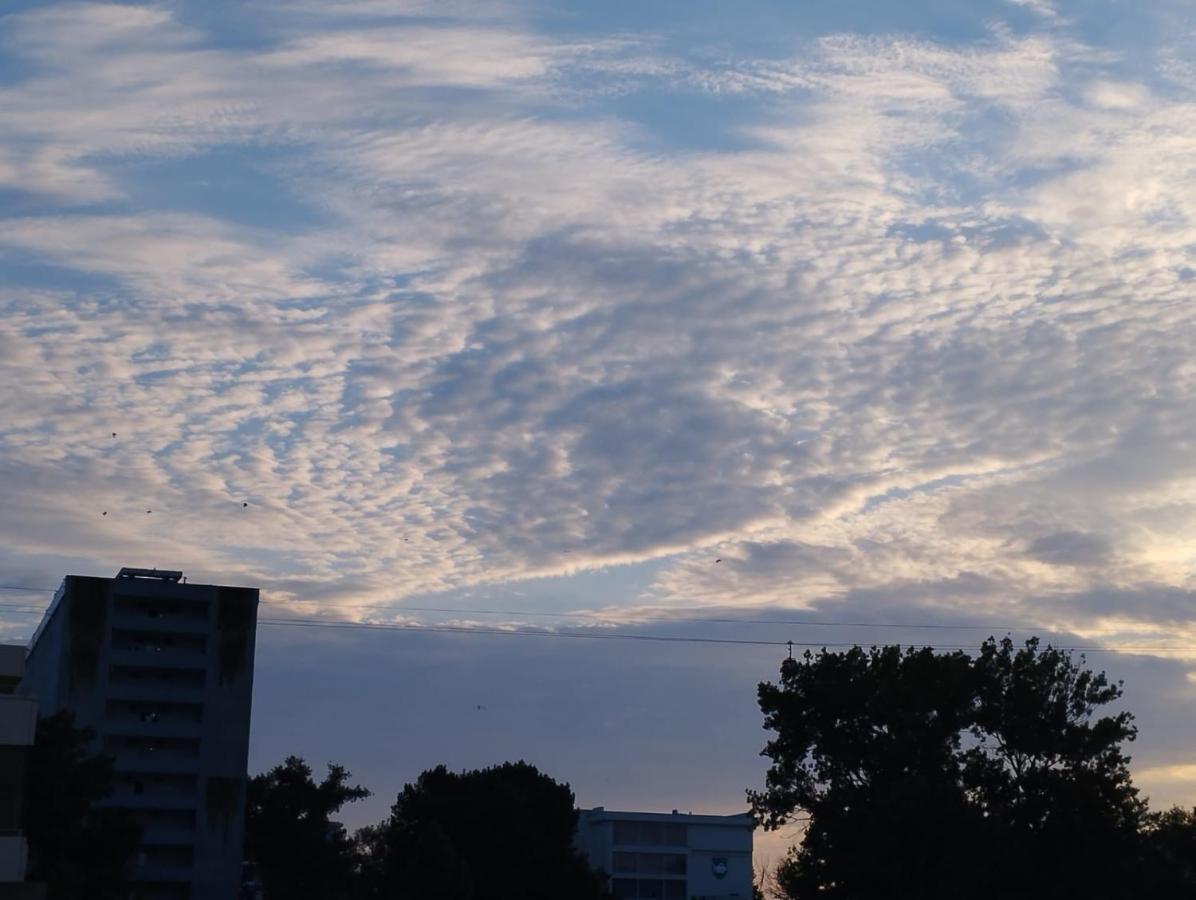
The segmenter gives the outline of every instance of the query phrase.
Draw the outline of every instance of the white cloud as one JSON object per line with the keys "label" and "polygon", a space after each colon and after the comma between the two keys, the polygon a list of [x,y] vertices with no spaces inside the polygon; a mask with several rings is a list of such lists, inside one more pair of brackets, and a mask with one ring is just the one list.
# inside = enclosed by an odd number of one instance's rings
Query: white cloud
{"label": "white cloud", "polygon": [[[156,546],[180,565],[255,578],[340,605],[661,559],[649,602],[806,603],[926,584],[948,609],[980,584],[1030,597],[1023,612],[1083,635],[1149,637],[1150,610],[1092,621],[1044,602],[1102,588],[1191,587],[1196,503],[1185,449],[1192,438],[1191,198],[1184,193],[1194,114],[1186,103],[1113,76],[1091,76],[1098,55],[1055,32],[955,46],[910,38],[825,36],[788,61],[684,62],[656,54],[651,41],[558,41],[517,24],[393,19],[371,28],[311,15],[248,45],[218,48],[159,9],[55,7],[11,18],[8,44],[32,69],[5,87],[0,177],[46,205],[6,219],[2,242],[8,258],[101,278],[83,289],[13,285],[3,297],[5,451],[20,510],[38,525],[10,535],[17,551],[104,560],[92,508],[110,507],[104,547]],[[139,160],[184,159],[223,146],[286,150],[268,173],[323,216],[296,228],[245,225],[207,210],[177,211],[133,204]],[[590,104],[609,86],[736,95],[769,106],[754,123],[737,126],[749,149],[648,151],[645,128]]]}

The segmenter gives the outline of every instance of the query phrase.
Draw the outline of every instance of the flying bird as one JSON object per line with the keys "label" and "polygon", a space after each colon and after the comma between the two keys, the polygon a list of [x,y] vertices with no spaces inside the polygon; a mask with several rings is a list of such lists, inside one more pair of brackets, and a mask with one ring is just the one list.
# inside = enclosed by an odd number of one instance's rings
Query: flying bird
{"label": "flying bird", "polygon": [[721,558],[717,558],[715,561],[716,565],[717,564],[722,562]]}
{"label": "flying bird", "polygon": [[148,509],[146,510],[146,514],[151,514],[152,512],[152,510]]}
{"label": "flying bird", "polygon": [[102,516],[106,516],[107,515],[107,511],[103,511],[102,514]]}
{"label": "flying bird", "polygon": [[116,438],[117,437],[117,433],[116,432],[112,432],[111,434],[112,438]]}
{"label": "flying bird", "polygon": [[242,508],[247,508],[249,504],[247,502],[243,502],[242,506],[244,507]]}

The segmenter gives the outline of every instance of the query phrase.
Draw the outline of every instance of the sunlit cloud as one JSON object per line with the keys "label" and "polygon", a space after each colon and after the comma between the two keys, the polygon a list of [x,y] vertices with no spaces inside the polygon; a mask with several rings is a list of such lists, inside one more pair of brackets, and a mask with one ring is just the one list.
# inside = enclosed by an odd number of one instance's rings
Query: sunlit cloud
{"label": "sunlit cloud", "polygon": [[656,610],[780,607],[956,619],[978,613],[1160,657],[1191,657],[1196,643],[1196,488],[1192,285],[1196,276],[1196,94],[1181,32],[1158,27],[1147,67],[1068,4],[1027,0],[989,5],[969,37],[811,25],[779,50],[628,28],[538,17],[535,7],[373,3],[272,5],[237,12],[238,40],[199,13],[165,5],[51,4],[4,17],[1,104],[0,473],[6,578],[51,583],[68,568],[106,573],[117,563],[167,563],[213,579],[261,583],[280,607],[383,620],[417,597],[476,598],[553,583],[553,609],[600,609],[611,623]]}

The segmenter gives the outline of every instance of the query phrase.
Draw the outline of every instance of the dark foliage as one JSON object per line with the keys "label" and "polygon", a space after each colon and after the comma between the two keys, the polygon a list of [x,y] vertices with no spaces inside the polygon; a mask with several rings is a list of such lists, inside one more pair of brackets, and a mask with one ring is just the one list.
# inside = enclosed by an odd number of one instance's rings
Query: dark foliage
{"label": "dark foliage", "polygon": [[345,804],[370,796],[367,789],[349,784],[350,773],[340,766],[330,764],[325,778],[318,784],[313,780],[311,768],[300,758],[292,756],[270,771],[250,779],[248,787],[248,811],[246,823],[246,857],[255,862],[268,900],[347,900],[352,894],[355,859],[354,845],[343,826],[331,819]]}
{"label": "dark foliage", "polygon": [[1141,896],[1159,900],[1190,900],[1196,896],[1196,809],[1188,810],[1174,808],[1166,812],[1151,814],[1145,829],[1146,878]]}
{"label": "dark foliage", "polygon": [[112,791],[114,781],[113,762],[109,757],[92,755],[89,748],[95,734],[89,729],[75,727],[72,713],[62,712],[39,720],[30,762],[24,821],[29,848],[29,880],[47,882],[47,900],[74,900],[85,897],[95,900],[117,900],[126,896],[129,876],[141,829],[124,813],[96,805]]}
{"label": "dark foliage", "polygon": [[780,684],[761,683],[758,696],[766,727],[776,733],[763,752],[773,760],[762,792],[748,792],[756,814],[765,826],[774,828],[801,815],[809,818],[805,838],[778,870],[776,880],[785,895],[795,898],[1023,898],[1054,895],[1111,898],[1140,897],[1145,809],[1131,783],[1122,745],[1136,735],[1128,712],[1096,717],[1097,709],[1119,699],[1122,690],[1065,653],[1029,641],[1023,649],[989,639],[977,657],[892,647],[818,653],[782,663]]}
{"label": "dark foliage", "polygon": [[408,784],[399,795],[387,821],[362,832],[364,893],[372,900],[554,900],[565,897],[577,900],[604,898],[603,879],[572,846],[577,817],[572,791],[522,761],[464,773],[452,773],[442,766],[423,773],[414,785]]}

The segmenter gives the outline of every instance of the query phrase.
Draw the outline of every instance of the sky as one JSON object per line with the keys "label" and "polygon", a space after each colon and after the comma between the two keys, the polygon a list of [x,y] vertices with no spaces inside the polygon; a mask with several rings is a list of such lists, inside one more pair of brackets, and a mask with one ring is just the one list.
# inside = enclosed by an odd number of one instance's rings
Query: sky
{"label": "sky", "polygon": [[[1196,802],[1196,109],[1196,11],[1185,1],[1049,0],[522,2],[383,0],[70,4],[16,0],[0,22],[0,583],[53,588],[65,573],[111,575],[122,565],[183,569],[191,580],[260,586],[265,616],[799,642],[904,642],[973,647],[991,632],[1092,648],[1090,662],[1127,682],[1126,703],[1139,716],[1134,771],[1154,803]],[[524,757],[572,784],[584,806],[736,812],[765,771],[755,684],[776,674],[781,647],[261,626],[250,768],[260,771],[290,753],[346,764],[376,795],[346,816],[357,825],[381,816],[401,785],[438,761],[459,768]],[[0,639],[27,639],[37,615],[0,608]],[[868,623],[868,627],[714,623],[709,618]],[[6,592],[4,602],[44,605],[45,594]]]}

